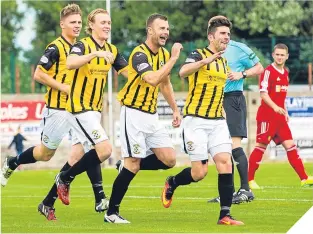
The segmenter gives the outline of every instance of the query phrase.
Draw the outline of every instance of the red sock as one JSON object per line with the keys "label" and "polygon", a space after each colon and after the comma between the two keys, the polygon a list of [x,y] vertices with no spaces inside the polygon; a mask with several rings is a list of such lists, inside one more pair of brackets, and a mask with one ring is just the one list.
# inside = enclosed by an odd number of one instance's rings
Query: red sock
{"label": "red sock", "polygon": [[255,147],[249,158],[248,178],[248,181],[254,180],[256,170],[259,168],[259,164],[261,161],[264,153],[266,149],[261,147]]}
{"label": "red sock", "polygon": [[298,148],[294,145],[288,149],[287,150],[287,155],[289,162],[296,172],[301,180],[304,180],[308,178],[308,177],[305,171],[303,163],[301,159],[298,154],[297,149]]}

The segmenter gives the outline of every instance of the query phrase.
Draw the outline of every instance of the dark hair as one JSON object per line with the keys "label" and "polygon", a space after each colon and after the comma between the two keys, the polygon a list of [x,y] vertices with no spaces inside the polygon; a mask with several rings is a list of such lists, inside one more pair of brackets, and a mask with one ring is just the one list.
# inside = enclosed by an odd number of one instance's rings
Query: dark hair
{"label": "dark hair", "polygon": [[169,21],[168,20],[167,16],[159,14],[160,13],[155,13],[151,15],[150,15],[147,20],[146,23],[146,29],[151,26],[151,25],[156,19],[160,19],[165,21]]}
{"label": "dark hair", "polygon": [[273,49],[273,53],[276,49],[282,49],[286,50],[286,51],[288,55],[288,49],[287,45],[286,45],[282,43],[278,43],[280,44],[276,44]]}
{"label": "dark hair", "polygon": [[222,17],[218,17],[214,18],[213,16],[213,18],[209,20],[208,28],[207,30],[207,34],[214,33],[218,27],[225,26],[229,28],[230,30],[232,27],[232,23],[225,17],[226,18]]}

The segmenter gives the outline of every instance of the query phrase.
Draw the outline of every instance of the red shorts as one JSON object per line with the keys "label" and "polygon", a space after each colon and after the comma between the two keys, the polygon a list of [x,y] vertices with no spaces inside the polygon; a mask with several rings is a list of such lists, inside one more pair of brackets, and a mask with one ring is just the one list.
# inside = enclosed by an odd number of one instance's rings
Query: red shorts
{"label": "red shorts", "polygon": [[259,143],[268,145],[272,139],[274,141],[276,145],[278,145],[287,140],[293,140],[292,135],[289,127],[287,122],[285,121],[279,120],[281,121],[257,121],[257,129],[256,142]]}

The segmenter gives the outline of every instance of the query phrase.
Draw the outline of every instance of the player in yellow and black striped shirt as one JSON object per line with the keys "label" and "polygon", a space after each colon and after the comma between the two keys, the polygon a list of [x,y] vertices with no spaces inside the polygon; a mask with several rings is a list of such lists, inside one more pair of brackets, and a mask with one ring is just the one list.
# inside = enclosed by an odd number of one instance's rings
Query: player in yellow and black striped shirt
{"label": "player in yellow and black striped shirt", "polygon": [[[175,100],[169,74],[179,56],[182,45],[178,43],[173,44],[171,56],[164,46],[169,36],[169,26],[167,17],[159,14],[153,14],[147,19],[146,26],[147,37],[146,41],[135,48],[132,52],[129,59],[128,77],[128,81],[122,90],[118,93],[118,99],[122,105],[120,118],[121,128],[121,135],[120,133],[122,157],[124,158],[124,166],[114,182],[108,210],[105,216],[105,221],[112,223],[130,223],[119,215],[119,207],[130,183],[140,169],[152,170],[163,169],[167,169],[175,165],[175,153],[169,135],[163,126],[159,122],[156,108],[159,89],[170,106],[173,111],[173,126],[177,128],[180,124],[180,115]],[[146,152],[151,149],[153,151],[152,155],[147,156]]]}
{"label": "player in yellow and black striped shirt", "polygon": [[208,39],[209,43],[208,47],[196,50],[191,53],[186,60],[179,73],[181,77],[188,77],[189,81],[189,90],[184,109],[183,132],[182,130],[183,144],[186,153],[188,153],[191,161],[191,167],[186,168],[177,175],[168,177],[163,190],[162,199],[164,207],[170,207],[175,189],[180,186],[200,181],[206,176],[208,168],[208,152],[213,157],[218,173],[218,188],[220,196],[220,203],[221,209],[218,221],[218,224],[225,225],[243,225],[243,223],[232,218],[230,214],[230,208],[232,203],[233,191],[231,154],[232,148],[232,143],[228,128],[226,121],[222,116],[223,92],[229,70],[227,66],[227,61],[220,56],[229,44],[231,24],[227,18],[212,20],[208,28]]}
{"label": "player in yellow and black striped shirt", "polygon": [[70,54],[67,59],[67,67],[72,70],[68,74],[72,79],[69,97],[66,108],[68,112],[68,118],[70,122],[70,126],[75,130],[75,134],[79,141],[88,146],[94,146],[84,156],[81,160],[68,170],[57,175],[56,181],[59,197],[64,204],[69,204],[69,184],[75,176],[85,171],[98,165],[103,161],[110,157],[112,148],[107,135],[101,124],[101,115],[103,95],[108,72],[112,67],[120,73],[127,77],[127,62],[118,51],[115,46],[107,42],[111,28],[111,18],[107,11],[99,8],[92,11],[88,16],[86,31],[90,36],[82,39],[73,45]]}
{"label": "player in yellow and black striped shirt", "polygon": [[[4,163],[5,170],[2,170],[1,179],[2,184],[7,181],[8,177],[19,164],[24,164],[33,163],[37,161],[48,161],[54,154],[59,144],[63,138],[69,131],[67,116],[67,112],[65,110],[71,78],[67,74],[68,70],[66,67],[66,60],[72,46],[79,35],[82,28],[81,11],[78,5],[74,4],[69,4],[60,11],[60,24],[62,31],[61,36],[56,39],[47,46],[45,51],[38,64],[34,77],[37,81],[47,86],[47,92],[45,96],[46,103],[46,107],[43,114],[44,117],[42,121],[43,128],[42,137],[42,142],[41,146],[31,147],[17,157],[7,159],[8,163]],[[105,205],[103,201],[105,196],[103,192],[101,170],[99,165],[89,169],[87,173],[94,189],[96,203],[95,210],[99,212],[103,211]],[[49,220],[55,220],[55,214],[54,205],[57,194],[56,187],[53,186],[44,200],[38,205],[38,211]],[[74,140],[72,148],[71,155],[68,162],[63,166],[62,170],[66,170],[78,160],[84,154],[82,145]]]}

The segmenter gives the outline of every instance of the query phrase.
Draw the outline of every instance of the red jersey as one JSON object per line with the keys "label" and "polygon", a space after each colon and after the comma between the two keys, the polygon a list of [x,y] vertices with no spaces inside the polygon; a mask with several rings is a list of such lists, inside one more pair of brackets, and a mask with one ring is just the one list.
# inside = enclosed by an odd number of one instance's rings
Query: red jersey
{"label": "red jersey", "polygon": [[[285,104],[285,100],[287,95],[287,91],[289,83],[288,71],[284,67],[283,71],[278,70],[273,64],[267,66],[261,76],[260,83],[260,92],[267,92],[269,96],[274,103],[280,107],[284,108]],[[281,118],[286,118],[284,116],[279,114],[275,113],[273,109],[269,106],[262,100],[262,101],[257,113],[257,120],[264,120],[277,119],[274,117]]]}

